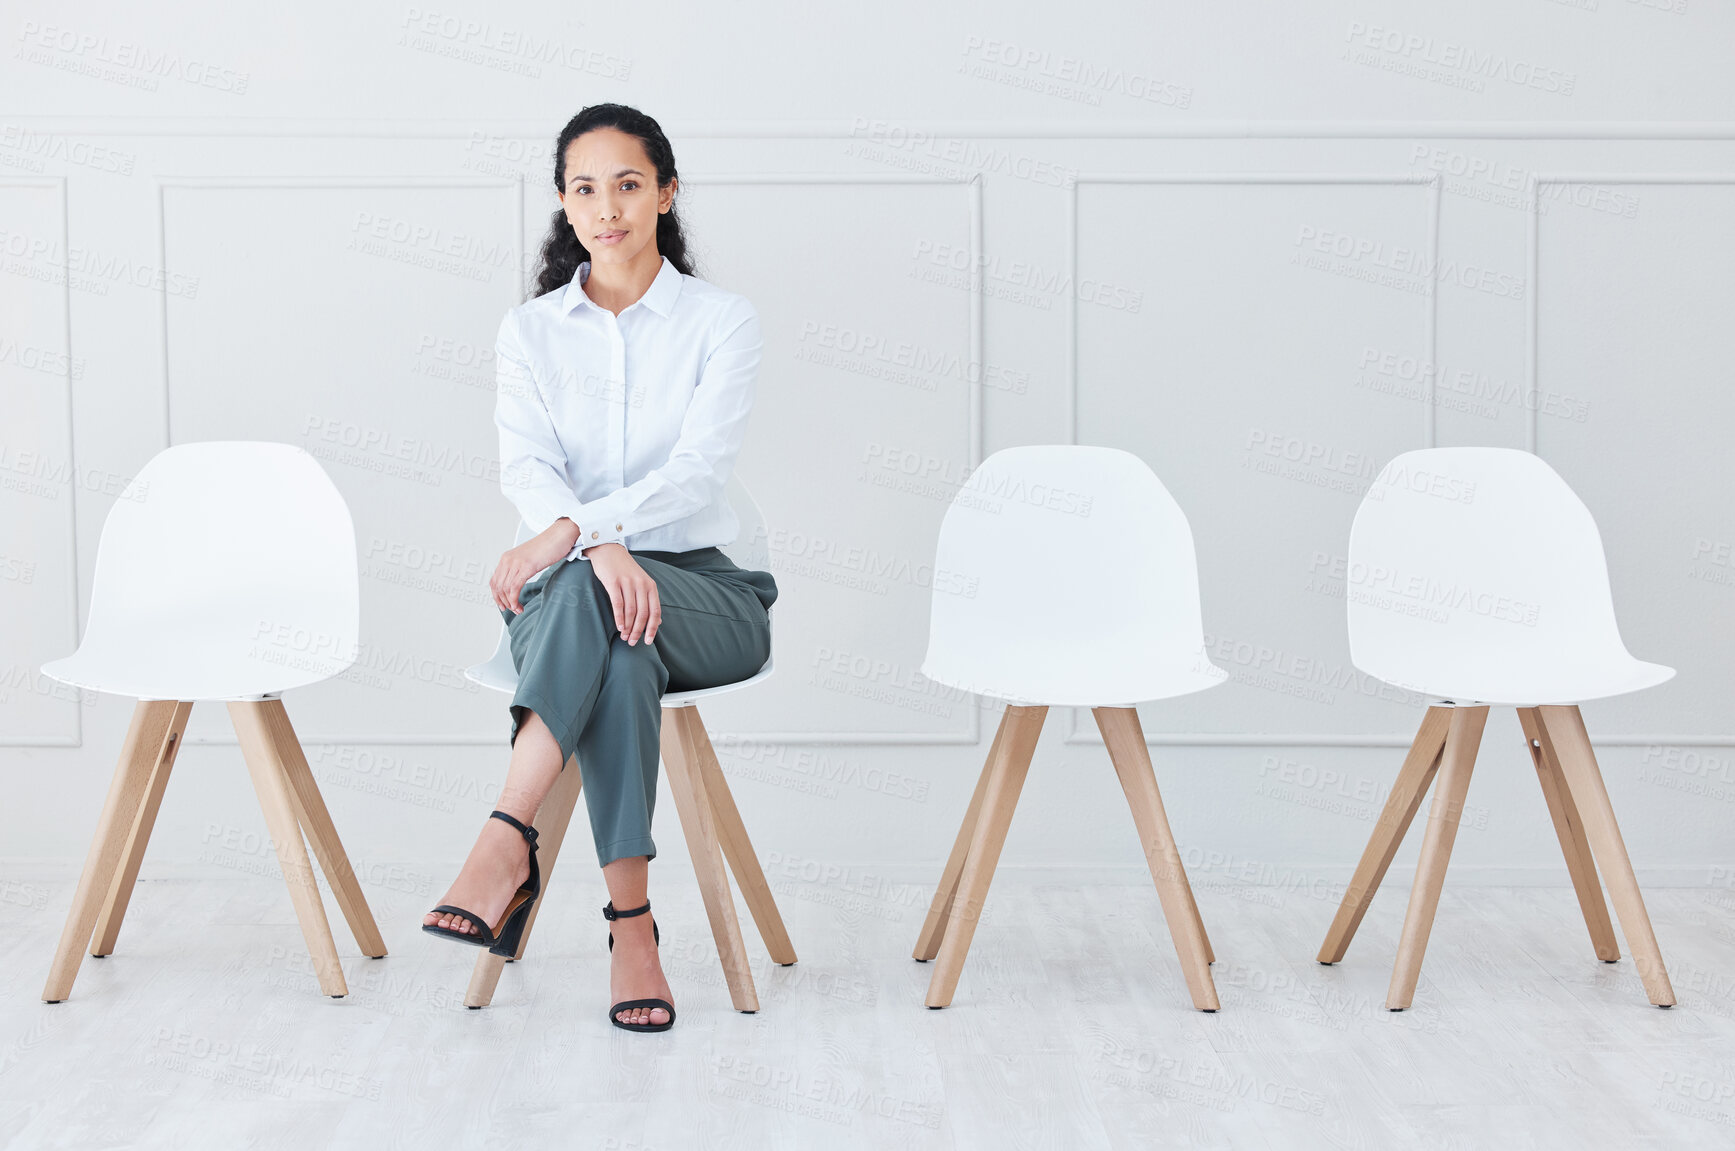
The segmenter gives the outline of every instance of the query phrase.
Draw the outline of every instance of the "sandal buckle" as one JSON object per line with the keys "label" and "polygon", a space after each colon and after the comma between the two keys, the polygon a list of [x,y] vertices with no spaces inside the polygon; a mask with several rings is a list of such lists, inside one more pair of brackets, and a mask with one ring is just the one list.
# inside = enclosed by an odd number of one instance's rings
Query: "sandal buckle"
{"label": "sandal buckle", "polygon": [[615,908],[611,899],[604,907],[602,912],[605,919],[612,921],[622,918],[634,917],[645,914],[651,910],[648,900],[642,907],[621,911]]}

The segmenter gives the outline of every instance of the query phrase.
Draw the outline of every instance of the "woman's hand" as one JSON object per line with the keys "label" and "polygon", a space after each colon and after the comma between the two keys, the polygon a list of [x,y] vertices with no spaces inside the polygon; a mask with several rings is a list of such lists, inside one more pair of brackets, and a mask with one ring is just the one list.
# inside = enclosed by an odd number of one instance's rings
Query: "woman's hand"
{"label": "woman's hand", "polygon": [[523,611],[518,596],[524,584],[542,570],[562,560],[571,550],[578,537],[579,529],[571,519],[563,517],[537,536],[503,553],[489,584],[490,590],[497,607],[517,614]]}
{"label": "woman's hand", "polygon": [[613,607],[617,629],[629,645],[636,644],[641,637],[648,643],[654,640],[662,616],[656,583],[642,568],[627,549],[619,543],[605,543],[589,548],[583,553],[608,592]]}

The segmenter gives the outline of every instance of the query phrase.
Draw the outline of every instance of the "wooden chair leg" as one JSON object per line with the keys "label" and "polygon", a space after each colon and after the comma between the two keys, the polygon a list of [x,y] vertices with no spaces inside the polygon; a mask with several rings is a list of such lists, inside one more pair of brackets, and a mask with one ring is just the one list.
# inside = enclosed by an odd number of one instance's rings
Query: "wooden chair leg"
{"label": "wooden chair leg", "polygon": [[89,955],[103,957],[112,953],[129,903],[140,865],[148,843],[174,761],[179,750],[187,721],[193,705],[192,701],[180,701],[176,706],[153,767],[149,783],[132,826],[125,851],[116,871],[90,942]]}
{"label": "wooden chair leg", "polygon": [[1202,916],[1185,870],[1181,868],[1178,873],[1181,888],[1187,902],[1197,935],[1202,946],[1207,965],[1215,964],[1215,955],[1203,922]]}
{"label": "wooden chair leg", "polygon": [[1466,793],[1488,712],[1488,706],[1454,707],[1440,760],[1439,781],[1431,807],[1386,1003],[1389,1010],[1404,1010],[1411,1005],[1455,836],[1463,811]]}
{"label": "wooden chair leg", "polygon": [[1430,707],[1424,716],[1414,740],[1380,814],[1316,959],[1327,966],[1341,961],[1418,810],[1438,768],[1453,709],[1445,707]]}
{"label": "wooden chair leg", "polygon": [[172,701],[140,701],[136,704],[122,748],[48,976],[41,998],[55,1004],[68,998],[104,902],[110,892],[157,765],[161,758],[180,703]]}
{"label": "wooden chair leg", "polygon": [[932,1009],[950,1005],[963,966],[1047,711],[1047,706],[1008,705],[1002,725],[1004,729],[988,768],[988,778],[955,894],[952,899],[925,1002]]}
{"label": "wooden chair leg", "polygon": [[1520,708],[1517,712],[1584,919],[1597,957],[1610,964],[1619,960],[1620,953],[1580,814],[1567,787],[1552,739],[1535,708]]}
{"label": "wooden chair leg", "polygon": [[272,732],[265,701],[231,701],[226,704],[251,776],[322,992],[337,998],[348,994],[326,913],[308,856],[288,774]]}
{"label": "wooden chair leg", "polygon": [[[533,824],[537,831],[537,856],[543,892],[546,892],[582,789],[582,776],[577,755],[570,757],[540,806]],[[507,959],[482,949],[475,964],[464,1001],[467,1008],[476,1009],[489,1005]],[[514,959],[522,958],[538,914],[547,901],[544,893],[531,908]]]}
{"label": "wooden chair leg", "polygon": [[1651,1003],[1665,1008],[1676,1002],[1672,987],[1582,717],[1577,706],[1546,705],[1536,709],[1544,729],[1551,738],[1570,794],[1582,815],[1585,834],[1597,864],[1605,880],[1631,955]]}
{"label": "wooden chair leg", "polygon": [[661,726],[661,746],[671,791],[675,801],[734,1007],[743,1013],[755,1013],[759,1006],[718,838],[713,801],[701,763],[701,743],[707,740],[695,706],[666,709]]}
{"label": "wooden chair leg", "polygon": [[388,951],[344,848],[281,699],[263,700],[260,712],[280,762],[284,765],[293,809],[363,955],[382,958]]}
{"label": "wooden chair leg", "polygon": [[1093,712],[1128,801],[1195,1008],[1214,1013],[1220,1005],[1209,968],[1209,949],[1185,877],[1185,870],[1166,815],[1136,710],[1130,707],[1096,707]]}
{"label": "wooden chair leg", "polygon": [[694,706],[692,724],[699,765],[711,804],[714,824],[724,856],[773,961],[782,966],[794,965],[797,957],[774,898],[707,733]]}
{"label": "wooden chair leg", "polygon": [[1006,733],[1014,718],[1009,709],[1003,713],[950,854],[945,864],[913,952],[913,958],[924,963],[931,960],[938,954],[959,881],[981,811],[983,799]]}

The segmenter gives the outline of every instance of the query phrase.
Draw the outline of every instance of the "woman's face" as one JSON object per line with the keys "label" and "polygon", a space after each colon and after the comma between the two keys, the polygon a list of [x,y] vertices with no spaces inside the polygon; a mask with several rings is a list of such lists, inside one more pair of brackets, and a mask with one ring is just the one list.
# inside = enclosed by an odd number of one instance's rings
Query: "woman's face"
{"label": "woman's face", "polygon": [[560,197],[567,218],[594,265],[628,263],[649,247],[654,253],[657,215],[670,209],[678,181],[670,181],[668,188],[657,187],[657,174],[638,138],[613,128],[597,128],[572,139],[566,151],[564,175],[566,186]]}

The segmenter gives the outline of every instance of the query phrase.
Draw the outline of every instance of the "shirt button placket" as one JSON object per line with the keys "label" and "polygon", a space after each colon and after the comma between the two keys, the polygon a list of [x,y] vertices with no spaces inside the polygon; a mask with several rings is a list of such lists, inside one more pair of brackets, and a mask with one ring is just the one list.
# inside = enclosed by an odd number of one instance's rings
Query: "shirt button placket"
{"label": "shirt button placket", "polygon": [[607,405],[616,409],[610,416],[610,465],[614,475],[614,484],[617,489],[626,486],[625,473],[625,429],[627,405],[623,402],[626,370],[624,338],[619,317],[611,315],[611,347],[610,378],[606,387]]}

